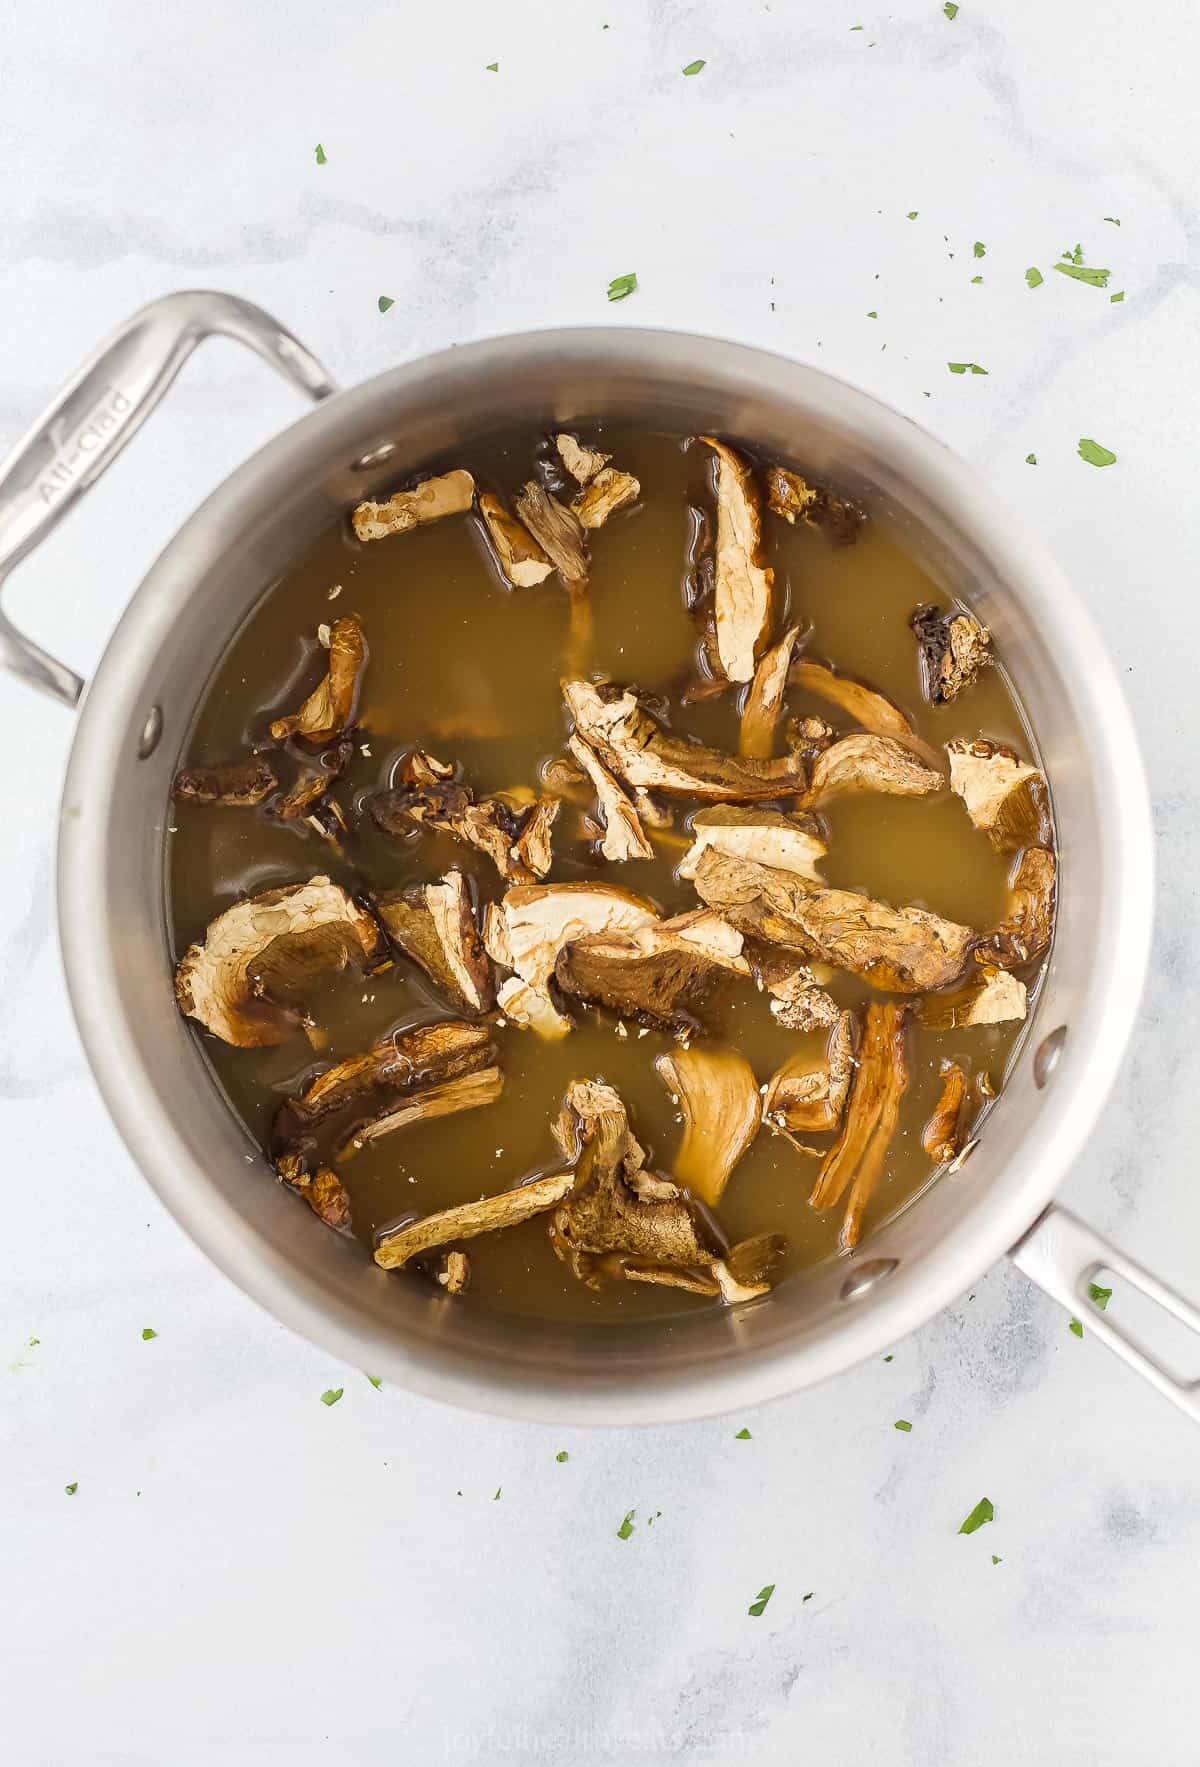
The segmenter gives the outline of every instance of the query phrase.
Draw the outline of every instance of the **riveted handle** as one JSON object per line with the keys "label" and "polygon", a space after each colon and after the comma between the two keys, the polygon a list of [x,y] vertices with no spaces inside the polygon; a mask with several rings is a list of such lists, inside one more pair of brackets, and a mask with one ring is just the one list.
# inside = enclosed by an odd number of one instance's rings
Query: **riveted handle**
{"label": "riveted handle", "polygon": [[1200,1422],[1200,1381],[1184,1380],[1089,1296],[1089,1285],[1100,1270],[1107,1268],[1189,1329],[1200,1343],[1200,1310],[1113,1246],[1067,1210],[1052,1204],[1010,1253],[1013,1262],[1033,1282],[1086,1324],[1089,1331],[1194,1421]]}
{"label": "riveted handle", "polygon": [[[135,313],[87,360],[0,466],[0,591],[11,568],[36,547],[79,498],[99,478],[154,409],[197,344],[213,334],[231,337],[255,350],[297,388],[318,401],[337,389],[322,366],[287,329],[258,307],[240,298],[213,291],[184,291],[164,296]],[[83,690],[83,679],[22,635],[0,610],[0,665],[74,708]]]}

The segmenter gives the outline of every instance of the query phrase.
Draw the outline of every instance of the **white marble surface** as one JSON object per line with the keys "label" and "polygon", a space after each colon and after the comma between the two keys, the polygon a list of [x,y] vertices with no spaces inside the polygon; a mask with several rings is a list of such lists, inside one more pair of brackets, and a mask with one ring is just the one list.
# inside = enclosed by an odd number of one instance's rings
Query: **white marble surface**
{"label": "white marble surface", "polygon": [[[57,796],[70,734],[67,716],[0,680],[6,747],[0,948],[0,1564],[0,1732],[5,1763],[225,1764],[658,1761],[1190,1764],[1200,1512],[1196,1432],[1004,1267],[882,1363],[753,1416],[635,1434],[586,1434],[470,1419],[368,1383],[275,1325],[212,1270],[159,1208],[109,1126],[81,1058],[59,975],[50,896]],[[966,0],[950,22],[936,0],[718,5],[716,0],[437,6],[212,0],[200,10],[46,0],[6,11],[0,139],[0,439],[12,439],[100,335],[143,300],[179,285],[223,286],[274,309],[348,382],[450,340],[556,322],[646,323],[729,334],[816,361],[876,391],[960,449],[1044,533],[1094,609],[1128,685],[1154,786],[1161,880],[1153,971],[1122,1081],[1065,1192],[1072,1204],[1182,1287],[1197,1293],[1197,755],[1200,151],[1193,106],[1200,22],[1188,0],[1163,0],[1141,16],[1115,0]],[[86,671],[147,562],[208,488],[296,413],[291,397],[253,360],[214,344],[87,506],[11,583],[5,604],[47,645]],[[1058,250],[1079,240],[1125,302],[1050,273]],[[997,1521],[963,1539],[956,1525],[986,1491]],[[1105,472],[1076,457],[1084,434],[1118,452]],[[639,293],[609,308],[606,282],[632,268]],[[947,358],[983,362],[989,378],[948,376]],[[767,1581],[778,1590],[761,1620],[745,1610]]]}

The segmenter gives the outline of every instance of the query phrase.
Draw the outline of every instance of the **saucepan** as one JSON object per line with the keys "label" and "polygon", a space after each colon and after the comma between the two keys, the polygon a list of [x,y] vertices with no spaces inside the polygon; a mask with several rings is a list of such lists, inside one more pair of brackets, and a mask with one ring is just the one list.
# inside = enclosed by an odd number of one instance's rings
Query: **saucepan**
{"label": "saucepan", "polygon": [[[199,341],[220,334],[250,345],[314,402],[314,409],[238,468],[190,518],[141,582],[88,685],[0,618],[0,662],[80,712],[62,800],[58,882],[60,937],[77,1026],[106,1103],[133,1156],[172,1214],[219,1268],[280,1319],[332,1352],[396,1385],[469,1407],[532,1419],[620,1424],[686,1419],[804,1389],[888,1348],[956,1298],[1004,1254],[1184,1411],[1200,1417],[1200,1394],[1088,1298],[1091,1279],[1108,1270],[1199,1333],[1200,1312],[1051,1200],[1094,1122],[1122,1058],[1147,959],[1152,901],[1152,830],[1135,735],[1115,676],[1088,616],[1050,557],[959,459],[908,419],[818,369],[722,340],[626,327],[552,330],[492,339],[423,358],[343,391],[289,331],[249,303],[217,292],[177,292],[146,306],[97,350],[0,468],[0,579],[34,547],[127,444]],[[725,432],[807,465],[867,499],[950,594],[961,593],[994,631],[1030,716],[1052,789],[1062,856],[1058,928],[1040,1001],[1018,1062],[970,1160],[871,1235],[854,1256],[830,1261],[747,1306],[648,1324],[569,1326],[487,1314],[376,1268],[365,1251],[323,1231],[283,1192],[219,1092],[197,1040],[174,1006],[165,906],[164,833],[172,777],[199,700],[231,634],[299,550],[358,500],[384,495],[410,470],[487,431],[520,422],[540,427],[613,415],[679,432]]]}

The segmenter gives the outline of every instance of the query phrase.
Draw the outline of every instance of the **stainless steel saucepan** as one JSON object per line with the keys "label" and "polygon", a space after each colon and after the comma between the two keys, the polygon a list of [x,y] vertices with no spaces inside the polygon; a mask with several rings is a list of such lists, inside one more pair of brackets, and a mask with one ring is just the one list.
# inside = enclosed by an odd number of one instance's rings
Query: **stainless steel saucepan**
{"label": "stainless steel saucepan", "polygon": [[[93,355],[0,469],[0,579],[33,548],[129,441],[201,339],[224,334],[252,347],[314,401],[316,407],[237,470],[184,525],[135,592],[89,686],[0,618],[0,662],[81,712],[63,794],[58,904],[66,973],[81,1036],[110,1111],[140,1167],[179,1222],[223,1271],[282,1320],[338,1355],[399,1385],[470,1407],[535,1419],[619,1424],[700,1416],[795,1391],[883,1350],[949,1303],[1004,1254],[1172,1400],[1200,1417],[1200,1396],[1088,1300],[1088,1280],[1106,1268],[1200,1333],[1200,1313],[1051,1200],[1095,1120],[1122,1056],[1146,961],[1151,919],[1151,825],[1136,741],[1114,674],[1088,617],[1053,562],[957,457],[907,419],[819,370],[725,341],[629,328],[556,330],[489,340],[422,359],[340,392],[309,351],[260,309],[218,292],[173,293],[141,310]],[[171,782],[198,701],[232,632],[299,550],[362,497],[383,495],[407,470],[493,428],[611,416],[677,431],[739,434],[858,491],[902,533],[949,594],[961,591],[996,633],[1038,737],[1056,805],[1062,864],[1057,936],[1032,1034],[968,1166],[936,1184],[848,1259],[834,1260],[741,1310],[703,1312],[666,1325],[558,1326],[477,1312],[376,1268],[365,1251],[321,1230],[280,1188],[223,1100],[173,998],[165,913],[164,832]]]}

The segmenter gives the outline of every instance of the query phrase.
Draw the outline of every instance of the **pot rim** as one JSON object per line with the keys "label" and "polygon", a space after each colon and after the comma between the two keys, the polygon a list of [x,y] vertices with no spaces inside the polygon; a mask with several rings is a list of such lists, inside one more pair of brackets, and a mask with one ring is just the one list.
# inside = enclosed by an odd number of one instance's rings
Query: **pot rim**
{"label": "pot rim", "polygon": [[[950,448],[877,396],[817,365],[733,340],[668,329],[595,325],[508,333],[422,356],[331,396],[250,455],[206,498],[162,551],[131,598],[85,695],[65,778],[58,870],[59,937],[70,1000],[89,1063],[113,1121],[147,1181],[190,1237],[228,1277],[267,1311],[321,1347],[422,1395],[485,1412],[532,1421],[622,1425],[684,1421],[755,1405],[829,1378],[906,1336],[948,1305],[1015,1244],[1048,1203],[1090,1132],[1122,1060],[1145,975],[1152,927],[1153,855],[1149,798],[1137,739],[1118,679],[1089,615],[1044,547]],[[634,1391],[581,1387],[575,1397],[487,1367],[470,1374],[445,1352],[380,1343],[345,1303],[283,1257],[249,1242],[232,1205],[199,1183],[161,1095],[131,1068],[106,995],[106,971],[82,932],[103,866],[103,846],[83,842],[69,820],[69,803],[86,802],[112,771],[112,732],[142,700],[147,633],[159,583],[179,572],[184,553],[205,555],[256,469],[269,470],[304,431],[307,441],[385,395],[397,398],[430,374],[466,374],[504,351],[593,349],[605,339],[620,345],[720,351],[777,374],[780,401],[788,399],[787,377],[799,375],[884,454],[903,449],[911,469],[1009,577],[1041,586],[1040,631],[1070,647],[1080,712],[1099,769],[1109,777],[1111,812],[1121,831],[1118,874],[1112,880],[1110,960],[1091,997],[1091,1022],[1074,1027],[1039,1144],[985,1201],[884,1285],[866,1309],[850,1308],[836,1329],[752,1364],[714,1367]]]}

